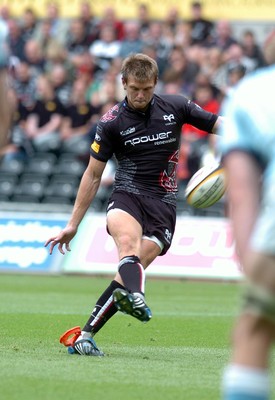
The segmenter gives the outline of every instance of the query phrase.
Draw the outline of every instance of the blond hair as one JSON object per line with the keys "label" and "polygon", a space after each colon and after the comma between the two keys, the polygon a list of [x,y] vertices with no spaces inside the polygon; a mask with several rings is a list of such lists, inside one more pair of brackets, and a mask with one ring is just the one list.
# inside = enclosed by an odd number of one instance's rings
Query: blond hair
{"label": "blond hair", "polygon": [[140,53],[135,53],[137,54],[132,54],[125,59],[122,64],[121,70],[122,78],[126,83],[130,75],[135,79],[140,82],[144,82],[153,79],[156,84],[158,77],[158,73],[159,73],[157,64],[155,60],[148,56],[144,54]]}

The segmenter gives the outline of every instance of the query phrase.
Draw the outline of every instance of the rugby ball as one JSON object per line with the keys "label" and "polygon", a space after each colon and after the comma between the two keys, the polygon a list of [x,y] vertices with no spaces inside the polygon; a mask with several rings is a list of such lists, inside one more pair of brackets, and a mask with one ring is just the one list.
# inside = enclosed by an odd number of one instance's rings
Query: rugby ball
{"label": "rugby ball", "polygon": [[187,185],[185,191],[185,196],[187,200],[188,204],[195,208],[206,208],[211,206],[217,202],[224,195],[226,186],[225,183],[225,176],[223,167],[219,164],[215,164],[213,165],[208,165],[201,168],[192,176]]}

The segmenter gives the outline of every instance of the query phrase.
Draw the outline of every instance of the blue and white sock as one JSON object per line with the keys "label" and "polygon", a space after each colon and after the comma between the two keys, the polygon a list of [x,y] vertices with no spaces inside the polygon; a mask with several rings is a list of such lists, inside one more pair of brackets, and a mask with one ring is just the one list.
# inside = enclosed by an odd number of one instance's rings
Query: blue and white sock
{"label": "blue and white sock", "polygon": [[257,369],[243,366],[235,364],[231,364],[225,369],[223,377],[222,388],[223,396],[223,400],[270,400],[270,381],[268,371],[264,369]]}

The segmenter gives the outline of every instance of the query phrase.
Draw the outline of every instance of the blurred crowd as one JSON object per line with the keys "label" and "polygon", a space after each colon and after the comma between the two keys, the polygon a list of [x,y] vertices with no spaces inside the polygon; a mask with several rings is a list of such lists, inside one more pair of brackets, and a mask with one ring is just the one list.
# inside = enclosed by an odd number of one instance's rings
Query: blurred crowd
{"label": "blurred crowd", "polygon": [[[8,4],[0,9],[0,33],[5,36],[9,52],[9,76],[10,82],[8,95],[14,109],[14,114],[9,143],[0,153],[2,163],[7,162],[14,158],[27,160],[37,152],[52,152],[58,156],[64,153],[74,153],[86,163],[89,156],[89,148],[98,119],[112,106],[123,99],[124,94],[120,79],[120,69],[123,58],[133,52],[143,52],[154,58],[158,64],[160,73],[156,93],[181,94],[193,100],[203,108],[218,114],[221,103],[224,98],[244,75],[265,65],[261,47],[253,30],[245,30],[240,38],[235,38],[230,21],[226,20],[210,21],[204,17],[203,3],[193,2],[190,7],[191,18],[187,20],[180,17],[177,7],[171,7],[165,19],[161,21],[153,19],[150,14],[150,8],[142,3],[137,6],[136,18],[132,20],[122,20],[117,17],[115,8],[106,7],[101,18],[95,16],[90,2],[84,1],[80,4],[79,13],[74,19],[60,18],[58,5],[53,2],[48,2],[44,18],[38,18],[32,8],[26,8],[20,18],[11,16]],[[203,164],[219,157],[215,151],[215,137],[209,136],[187,124],[183,129],[178,174],[179,183],[185,185],[192,174]]]}

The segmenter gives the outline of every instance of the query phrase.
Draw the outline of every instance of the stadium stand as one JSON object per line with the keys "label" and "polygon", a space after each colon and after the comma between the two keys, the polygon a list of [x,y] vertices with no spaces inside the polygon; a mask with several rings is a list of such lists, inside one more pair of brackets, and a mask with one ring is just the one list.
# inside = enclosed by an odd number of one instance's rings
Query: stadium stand
{"label": "stadium stand", "polygon": [[[105,54],[109,67],[105,70],[99,67],[93,53],[93,44],[101,38],[103,29],[107,26],[115,31],[114,40],[120,47],[125,44],[126,38],[130,48],[133,41],[139,45],[138,49],[156,57],[161,73],[156,92],[180,93],[196,101],[202,107],[210,110],[214,103],[216,113],[221,102],[242,76],[233,82],[228,78],[233,65],[244,66],[253,65],[255,69],[262,66],[261,44],[272,28],[272,24],[268,25],[236,23],[226,20],[206,21],[207,31],[203,38],[194,40],[194,15],[188,20],[177,13],[172,23],[167,20],[157,21],[147,13],[145,23],[141,17],[138,6],[134,27],[132,21],[117,18],[115,9],[107,7],[101,19],[80,10],[77,16],[67,19],[62,18],[57,13],[52,17],[52,10],[46,9],[44,17],[38,18],[33,9],[29,7],[18,17],[13,17],[9,11],[6,18],[2,20],[6,30],[6,39],[10,52],[10,85],[16,97],[17,130],[20,129],[20,142],[14,134],[9,145],[0,152],[0,199],[1,203],[12,202],[58,205],[62,203],[69,206],[73,204],[77,189],[89,157],[87,143],[92,140],[96,124],[107,103],[113,104],[123,99],[124,93],[119,84],[120,76],[121,57]],[[35,103],[44,96],[44,111],[39,109],[41,122],[50,124],[52,120],[44,121],[45,109],[50,116],[53,112],[54,103],[44,94],[51,84],[55,95],[62,103],[59,109],[62,119],[60,126],[60,146],[43,152],[29,145],[35,133],[31,131],[28,122],[32,117]],[[200,145],[201,133],[184,129],[182,133],[182,155],[180,159],[178,177],[182,189],[193,173],[194,149],[197,143],[201,151],[196,159],[196,169],[200,167],[204,154],[211,151],[211,142],[208,147],[207,139]],[[70,147],[62,135],[68,131],[68,116],[72,105],[71,100],[75,106],[78,125],[69,127],[77,132],[78,126],[84,126],[88,120],[87,133],[88,142],[80,142],[78,149],[74,142]],[[194,210],[186,202],[181,194],[178,201],[178,213],[182,215],[215,216],[224,216],[224,205],[221,201],[213,207],[203,210]],[[99,211],[105,209],[110,186],[101,188],[92,208]],[[42,76],[47,78],[43,93],[37,84]],[[204,94],[207,87],[210,97],[206,100],[197,98],[198,91]],[[135,36],[127,38],[129,27],[135,30]],[[80,87],[85,88],[85,103],[81,104],[83,97]],[[92,114],[90,122],[87,116],[87,103]],[[63,78],[59,78],[61,69]],[[190,80],[190,69],[193,75]]]}

